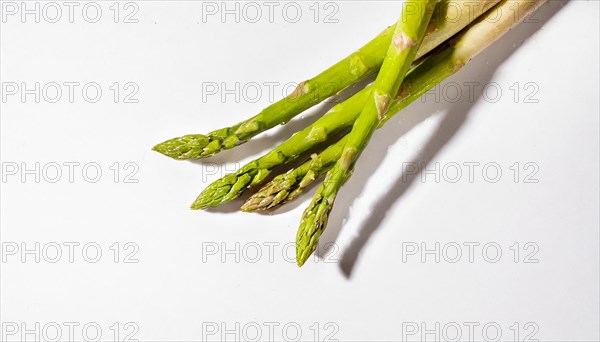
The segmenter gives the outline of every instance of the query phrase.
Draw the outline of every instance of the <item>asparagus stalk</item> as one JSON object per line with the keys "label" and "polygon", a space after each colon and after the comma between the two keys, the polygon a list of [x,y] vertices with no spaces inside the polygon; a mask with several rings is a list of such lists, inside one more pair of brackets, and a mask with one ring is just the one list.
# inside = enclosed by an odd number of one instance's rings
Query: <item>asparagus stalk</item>
{"label": "asparagus stalk", "polygon": [[190,207],[195,210],[213,207],[228,202],[240,196],[248,187],[259,184],[268,176],[275,167],[292,161],[308,150],[327,140],[328,136],[352,125],[358,114],[352,109],[364,106],[369,93],[363,90],[345,101],[333,107],[329,112],[314,123],[296,134],[265,155],[243,166],[236,172],[225,176],[210,184],[197,198]]}
{"label": "asparagus stalk", "polygon": [[[306,209],[303,214],[296,238],[296,261],[300,267],[315,249],[320,236],[326,227],[328,217],[338,192],[351,174],[355,163],[368,143],[373,133],[388,110],[391,100],[397,93],[414,59],[437,1],[433,0],[412,0],[404,2],[401,17],[396,29],[386,57],[367,101],[347,138],[340,157],[330,171],[328,171],[324,182],[318,189],[312,201]],[[411,7],[416,7],[416,11],[408,14]]]}
{"label": "asparagus stalk", "polygon": [[[371,93],[373,85],[370,85],[347,100],[336,105],[322,117],[304,129],[296,133],[287,140],[263,156],[244,165],[234,173],[226,175],[210,184],[196,199],[190,207],[195,210],[204,209],[226,203],[238,197],[249,187],[262,183],[275,167],[291,162],[306,152],[324,142],[331,136],[352,126]],[[416,72],[411,72],[406,79],[406,83],[401,89],[417,88],[416,84],[427,83],[428,72],[420,65],[415,68],[422,71]],[[411,93],[405,92],[405,96],[400,98],[407,101],[398,101],[404,107],[419,97],[427,90],[423,88],[420,92],[415,90]],[[247,205],[244,209],[250,210],[253,206]]]}
{"label": "asparagus stalk", "polygon": [[[503,0],[494,10],[482,17],[449,42],[449,47],[439,51],[426,60],[422,65],[425,69],[418,68],[412,74],[418,73],[418,71],[423,70],[429,73],[428,82],[418,85],[428,89],[459,70],[469,61],[543,4],[547,0]],[[313,201],[304,213],[297,239],[297,262],[300,267],[315,249],[319,238],[326,226],[328,215],[331,210],[337,189],[344,182],[330,179],[340,173],[347,177],[346,169],[340,169],[337,162],[327,174],[325,181],[318,190]],[[345,159],[346,147],[339,149],[339,143],[330,147],[330,151],[325,150],[319,161],[322,165],[326,165],[332,161],[334,157]],[[398,111],[406,100],[400,100],[390,107],[389,111],[381,121],[381,125]],[[294,184],[288,187],[287,191],[297,186],[290,193],[307,186],[307,182],[315,179],[318,175],[314,172],[308,180],[303,178],[302,186]],[[301,165],[296,175],[299,179],[307,166]],[[410,93],[416,90],[409,87],[400,90],[401,97],[404,92]],[[286,200],[278,198],[279,203]],[[323,173],[322,167],[319,173]],[[254,203],[257,199],[251,199]],[[359,124],[358,119],[355,126]],[[347,141],[344,146],[348,145]],[[299,194],[295,193],[294,197]]]}
{"label": "asparagus stalk", "polygon": [[[205,135],[201,134],[191,134],[171,139],[157,145],[152,149],[177,160],[206,158],[226,149],[230,149],[247,141],[258,134],[279,124],[287,122],[300,113],[333,95],[359,80],[378,71],[382,63],[391,40],[395,25],[389,27],[376,37],[357,51],[332,66],[315,77],[300,83],[294,92],[285,98],[269,106],[253,117],[230,127],[221,128]],[[417,58],[421,57],[452,36],[490,8],[500,0],[482,1],[475,2],[468,0],[444,0],[435,14],[436,20],[432,21],[427,31],[427,35],[417,54]],[[448,18],[450,9],[454,9],[459,13],[458,17]]]}
{"label": "asparagus stalk", "polygon": [[[312,155],[310,160],[284,174],[279,175],[259,190],[248,199],[241,208],[244,211],[250,212],[254,211],[272,209],[294,199],[299,195],[312,183],[327,172],[336,162],[340,158],[347,139],[346,135],[320,153]],[[453,47],[450,43],[448,46],[438,50],[428,57],[420,64],[409,72],[379,126],[380,127],[393,116],[419,98],[436,85],[460,69],[456,67],[452,59]],[[346,108],[352,112],[356,118],[360,114],[360,107]],[[369,85],[364,91],[368,91],[373,86]]]}
{"label": "asparagus stalk", "polygon": [[[210,184],[196,199],[190,207],[195,210],[213,207],[228,202],[238,197],[250,186],[260,184],[271,172],[277,166],[288,163],[326,140],[332,135],[351,127],[363,108],[374,86],[370,85],[347,100],[335,106],[315,122],[293,136],[265,155],[243,166],[236,172],[225,176]],[[403,89],[418,83],[426,83],[428,80],[409,77],[409,82]],[[411,101],[419,97],[411,94]],[[250,205],[245,207],[249,209]]]}
{"label": "asparagus stalk", "polygon": [[341,155],[347,136],[344,137],[318,154],[313,154],[310,159],[298,167],[291,170],[284,174],[279,175],[253,195],[242,205],[241,210],[248,212],[271,209],[294,199],[299,195],[323,173],[329,170]]}

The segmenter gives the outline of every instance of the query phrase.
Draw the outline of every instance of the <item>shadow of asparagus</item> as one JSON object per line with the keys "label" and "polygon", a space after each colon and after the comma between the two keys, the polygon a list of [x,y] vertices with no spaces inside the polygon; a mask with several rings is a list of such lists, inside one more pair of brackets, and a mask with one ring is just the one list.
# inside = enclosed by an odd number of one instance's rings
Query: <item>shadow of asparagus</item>
{"label": "shadow of asparagus", "polygon": [[[403,121],[399,129],[398,125],[388,124],[373,136],[373,142],[365,153],[369,158],[369,163],[358,163],[357,170],[341,191],[336,202],[337,207],[348,208],[364,189],[364,185],[387,154],[387,149],[382,149],[381,146],[390,146],[404,134],[433,114],[449,107],[449,103],[421,102],[417,101],[402,112]],[[461,71],[444,82],[458,82],[475,81],[485,84],[491,80],[496,69],[506,61],[522,42],[539,30],[567,1],[550,1],[525,22],[518,26],[491,46]],[[373,234],[378,229],[388,212],[394,204],[411,186],[420,174],[406,174],[396,179],[386,194],[374,205],[374,209],[369,217],[359,228],[357,236],[344,251],[340,261],[340,269],[347,278],[351,278],[352,272],[361,252]],[[464,100],[452,105],[428,143],[423,149],[421,155],[412,162],[427,166],[460,129],[467,119],[469,111],[477,101]],[[325,247],[338,239],[344,217],[349,217],[349,208],[346,213],[338,212],[330,217],[329,228],[323,235],[320,242]],[[320,257],[326,255],[328,250],[318,249]]]}

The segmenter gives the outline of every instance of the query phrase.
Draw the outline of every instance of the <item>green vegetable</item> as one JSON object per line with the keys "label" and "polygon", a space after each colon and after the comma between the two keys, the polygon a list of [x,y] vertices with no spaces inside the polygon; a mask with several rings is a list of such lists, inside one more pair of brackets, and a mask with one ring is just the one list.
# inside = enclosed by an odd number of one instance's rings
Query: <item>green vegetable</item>
{"label": "green vegetable", "polygon": [[[275,167],[285,164],[296,159],[306,152],[324,142],[330,137],[352,126],[364,106],[373,86],[371,85],[362,90],[347,100],[331,108],[327,113],[312,124],[297,133],[265,155],[243,166],[235,173],[227,175],[209,185],[196,199],[191,205],[191,209],[204,209],[226,203],[240,196],[250,186],[260,184],[271,172]],[[414,88],[416,84],[425,84],[429,81],[421,75],[428,73],[417,65],[422,70],[413,77],[409,76],[408,83],[403,85],[403,89]],[[412,101],[420,96],[410,96]],[[250,206],[244,208],[250,210]]]}
{"label": "green vegetable", "polygon": [[[263,210],[278,206],[296,197],[323,174],[327,173],[325,180],[318,190],[310,206],[305,210],[297,236],[297,262],[301,266],[314,250],[321,234],[325,228],[336,194],[350,174],[358,157],[375,129],[381,126],[395,114],[443,80],[455,73],[474,57],[543,4],[547,0],[502,0],[494,9],[487,12],[453,38],[414,64],[413,69],[407,72],[409,63],[415,56],[413,43],[420,39],[428,10],[416,14],[422,18],[410,18],[396,26],[390,49],[376,81],[349,99],[335,106],[316,122],[297,133],[270,152],[240,168],[236,173],[228,175],[210,185],[191,206],[195,209],[209,208],[234,199],[250,186],[262,183],[275,167],[285,164],[304,155],[309,151],[322,149],[320,153],[314,153],[308,161],[282,175],[276,177],[247,201],[241,208],[245,211]],[[186,146],[197,144],[202,151],[213,142],[196,137],[183,139]],[[353,129],[338,141],[328,146],[322,146],[334,133],[341,133],[351,127]],[[435,0],[410,0],[406,3],[418,3],[431,7]],[[428,28],[443,29],[433,19]],[[439,4],[435,11],[448,4],[447,0]],[[491,2],[480,2],[481,9]],[[435,37],[435,30],[427,37]]]}
{"label": "green vegetable", "polygon": [[[447,47],[438,50],[409,74],[398,95],[398,100],[392,104],[384,117],[380,122],[380,126],[396,113],[437,84],[458,71],[474,57],[539,8],[547,0],[504,0],[496,6],[496,8],[480,18],[463,31],[459,35],[448,42]],[[331,146],[316,157],[324,167],[310,169],[306,163],[288,173],[302,179],[302,183],[294,183],[286,184],[288,193],[294,195],[283,198],[283,194],[275,193],[272,197],[278,197],[278,202],[270,207],[283,203],[298,196],[300,192],[321,175],[327,171],[329,165],[342,156],[346,142],[341,140],[336,144]],[[320,232],[316,232],[309,241],[302,234],[300,242],[305,244],[297,245],[297,260],[300,267],[315,247]],[[269,184],[258,192],[257,196],[274,185]],[[256,203],[256,198],[250,198],[247,203]],[[305,233],[302,226],[298,233]],[[323,226],[317,228],[322,232]],[[326,179],[323,186],[328,184]],[[314,172],[309,174],[309,170]],[[273,183],[277,183],[275,178]],[[331,208],[321,209],[326,210]]]}
{"label": "green vegetable", "polygon": [[302,266],[316,248],[320,236],[326,227],[329,214],[332,208],[339,189],[350,176],[356,161],[366,146],[376,128],[383,119],[388,110],[391,101],[396,95],[416,55],[417,50],[421,42],[437,1],[433,0],[411,0],[404,2],[401,17],[395,31],[385,59],[365,105],[355,122],[351,131],[347,136],[341,155],[332,168],[327,174],[323,183],[318,189],[312,201],[303,214],[296,238],[297,253],[296,257],[298,265]]}
{"label": "green vegetable", "polygon": [[[253,117],[230,127],[221,128],[205,135],[201,134],[192,134],[171,139],[157,145],[152,149],[177,160],[206,158],[226,149],[230,149],[247,141],[258,134],[275,126],[287,122],[300,113],[335,94],[361,79],[378,71],[382,64],[396,25],[389,27],[376,37],[357,51],[329,68],[313,78],[300,83],[295,91],[287,97],[271,105]],[[498,0],[480,2],[451,0],[444,0],[435,14],[435,19],[428,29],[428,34],[416,55],[418,59],[459,31],[497,2]],[[448,11],[456,11],[461,15],[457,17]]]}

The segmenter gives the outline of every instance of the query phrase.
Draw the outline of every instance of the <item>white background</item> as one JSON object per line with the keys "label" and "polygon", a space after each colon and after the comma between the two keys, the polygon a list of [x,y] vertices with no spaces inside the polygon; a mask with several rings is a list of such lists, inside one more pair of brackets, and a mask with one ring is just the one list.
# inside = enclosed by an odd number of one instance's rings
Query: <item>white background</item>
{"label": "white background", "polygon": [[[301,213],[315,190],[270,215],[236,213],[241,201],[210,212],[193,212],[187,207],[207,184],[264,152],[313,119],[319,108],[238,148],[203,162],[176,162],[149,150],[157,142],[186,133],[203,133],[238,122],[271,103],[264,83],[275,82],[275,100],[282,97],[283,85],[310,77],[351,52],[394,21],[400,4],[389,1],[339,1],[332,8],[319,3],[321,17],[314,23],[314,2],[300,2],[303,14],[299,23],[289,23],[276,6],[272,24],[266,16],[256,24],[228,16],[223,24],[218,16],[202,17],[202,4],[188,1],[137,1],[136,23],[123,23],[125,15],[136,8],[121,3],[116,24],[113,2],[98,2],[104,11],[97,24],[86,23],[78,6],[70,24],[66,6],[58,24],[17,15],[4,17],[0,27],[3,98],[1,105],[1,234],[3,258],[1,265],[1,318],[4,336],[16,326],[20,330],[6,340],[23,340],[22,329],[46,328],[47,339],[54,336],[55,323],[61,327],[62,340],[69,340],[68,322],[75,322],[73,340],[91,340],[99,326],[103,341],[123,340],[128,333],[143,341],[252,340],[258,325],[262,340],[292,340],[300,331],[302,340],[407,340],[406,329],[417,325],[419,331],[408,340],[451,339],[460,325],[463,340],[469,340],[469,324],[475,325],[472,340],[492,339],[499,326],[503,341],[524,340],[527,335],[542,341],[599,341],[599,196],[598,1],[550,1],[528,22],[517,27],[427,97],[427,102],[417,101],[376,133],[339,197],[321,244],[336,243],[325,257],[310,259],[301,270],[294,264],[292,247]],[[3,87],[12,82],[29,86],[79,81],[73,104],[66,94],[56,103],[8,94]],[[257,101],[201,95],[207,82],[224,82],[230,88],[257,82],[264,93]],[[137,84],[136,103],[123,103],[124,88],[115,104],[111,84]],[[96,81],[104,93],[96,104],[81,97],[81,85]],[[96,162],[103,174],[96,184],[82,178],[82,166]],[[439,242],[440,262],[431,254],[406,255],[411,245],[434,249]],[[413,176],[401,173],[408,163],[423,163],[430,172]],[[94,250],[82,255],[85,244],[101,248],[102,256],[93,264]],[[501,179],[493,184],[494,168],[482,175],[485,164],[501,169]],[[79,163],[70,183],[64,162]],[[465,163],[480,163],[470,183]],[[434,330],[439,323],[442,336],[424,335],[423,328]],[[39,242],[39,262],[22,248],[34,249]],[[70,263],[66,243],[78,243]],[[58,244],[63,255],[57,263],[50,262]],[[458,244],[463,255],[457,263],[450,262]],[[39,182],[22,168],[36,169],[41,173]],[[60,165],[63,178],[51,184],[56,167]],[[335,10],[335,23],[325,23],[323,16]],[[466,243],[477,243],[470,263]],[[483,252],[485,244],[503,251],[496,263],[494,248]],[[457,85],[463,90],[458,101],[451,101]],[[479,82],[471,95],[465,82]],[[457,164],[463,177],[453,184]],[[217,326],[219,331],[207,337],[208,329]],[[521,169],[515,181],[514,163]],[[138,263],[126,263],[128,254]],[[121,170],[115,179],[114,164]]]}

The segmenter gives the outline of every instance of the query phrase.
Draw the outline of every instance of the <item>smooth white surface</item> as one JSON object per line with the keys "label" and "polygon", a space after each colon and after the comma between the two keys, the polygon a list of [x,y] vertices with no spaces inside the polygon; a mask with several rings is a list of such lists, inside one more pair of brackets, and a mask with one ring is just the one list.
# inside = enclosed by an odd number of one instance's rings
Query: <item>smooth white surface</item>
{"label": "smooth white surface", "polygon": [[[98,104],[86,103],[78,93],[73,104],[64,98],[57,103],[21,101],[17,94],[1,103],[1,158],[4,178],[1,184],[1,237],[4,255],[14,243],[32,248],[39,242],[53,258],[52,242],[62,245],[63,258],[56,263],[33,261],[34,255],[6,255],[1,265],[1,321],[29,327],[56,322],[62,326],[63,341],[69,337],[65,322],[77,322],[74,340],[84,340],[82,326],[95,321],[102,330],[102,340],[115,341],[113,322],[119,322],[120,340],[137,327],[135,338],[146,341],[251,340],[259,325],[262,340],[292,340],[298,327],[303,341],[323,340],[328,336],[341,340],[405,340],[408,327],[434,329],[437,321],[446,339],[454,337],[453,322],[461,327],[462,340],[469,340],[469,321],[475,324],[473,340],[492,340],[499,326],[502,341],[524,340],[528,333],[542,341],[597,341],[599,337],[599,168],[599,53],[598,1],[549,2],[530,21],[516,28],[440,87],[437,92],[453,98],[456,84],[464,91],[459,101],[417,101],[378,131],[357,165],[356,172],[340,193],[322,244],[336,242],[330,254],[298,269],[291,259],[298,220],[313,191],[273,215],[253,215],[234,212],[235,205],[211,212],[192,212],[187,206],[209,182],[262,152],[291,133],[287,125],[205,163],[175,162],[149,150],[152,145],[169,137],[219,128],[254,114],[270,102],[265,93],[256,104],[243,99],[224,103],[216,95],[202,102],[202,82],[258,83],[266,94],[265,82],[277,82],[275,99],[281,98],[282,85],[312,76],[358,47],[395,20],[400,5],[390,1],[336,2],[338,24],[313,23],[312,1],[298,3],[305,14],[297,24],[286,23],[276,9],[273,23],[263,20],[257,24],[202,20],[202,4],[190,2],[141,1],[136,24],[113,23],[112,2],[100,2],[104,15],[97,24],[86,23],[79,13],[72,24],[66,18],[55,24],[9,17],[1,25],[1,83],[98,82],[104,93]],[[38,161],[41,168],[54,162],[98,163],[103,173],[99,183],[85,182],[78,168],[72,184],[65,174],[56,184],[7,174],[10,165],[33,167]],[[136,82],[138,104],[113,103],[110,84]],[[110,166],[116,162],[137,164],[136,183],[123,183],[124,169],[115,184]],[[407,245],[433,248],[437,242],[445,253],[437,264],[431,254],[423,264],[418,255],[406,255]],[[442,172],[439,183],[433,174],[402,175],[411,161]],[[94,264],[82,258],[81,246],[91,242],[103,249],[100,261]],[[497,184],[486,180],[480,171],[485,164],[500,167],[503,176]],[[482,246],[501,246],[502,255],[497,263],[484,260]],[[481,88],[490,82],[503,93],[496,102],[482,96]],[[137,263],[123,263],[127,241],[138,246]],[[538,168],[533,183],[524,183],[526,162]],[[68,262],[66,242],[77,242],[73,263]],[[469,183],[465,162],[481,164]],[[458,244],[464,255],[456,264],[444,260],[453,257]],[[473,263],[468,261],[466,243],[476,243]],[[435,335],[421,336],[422,330],[408,340],[437,340]],[[113,243],[120,242],[119,263],[113,262]],[[536,263],[523,263],[525,257],[537,248]],[[522,168],[517,183],[510,167],[516,163]],[[457,164],[463,173],[460,181],[451,183]],[[468,82],[480,82],[469,101]],[[519,262],[513,262],[515,242],[520,244]],[[223,328],[234,329],[238,323],[241,331],[222,336]],[[525,103],[525,96],[537,88],[533,103]],[[213,324],[219,327],[217,335],[204,336]],[[519,96],[510,88],[519,82]],[[310,121],[312,111],[298,120]],[[20,332],[6,340],[21,340]],[[492,324],[485,336],[481,327]],[[519,340],[513,334],[518,321]]]}

